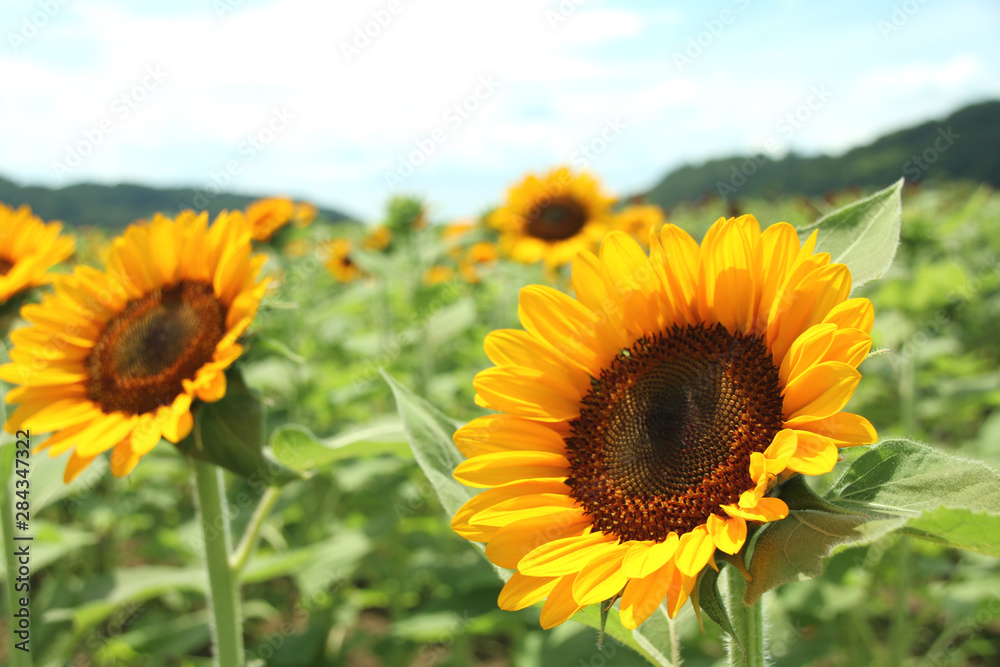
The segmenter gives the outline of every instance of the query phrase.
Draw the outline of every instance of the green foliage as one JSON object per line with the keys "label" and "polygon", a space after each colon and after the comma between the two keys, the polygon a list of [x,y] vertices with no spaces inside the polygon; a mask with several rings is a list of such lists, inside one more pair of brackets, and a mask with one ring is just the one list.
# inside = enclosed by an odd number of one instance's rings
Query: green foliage
{"label": "green foliage", "polygon": [[[384,253],[358,257],[375,277],[342,286],[326,274],[319,251],[294,258],[271,246],[266,270],[284,276],[260,311],[239,364],[250,394],[266,408],[254,446],[294,473],[261,531],[261,542],[244,573],[243,593],[248,657],[279,667],[320,664],[393,665],[642,665],[669,657],[668,627],[661,614],[632,634],[610,612],[603,648],[596,647],[601,614],[595,605],[553,631],[540,630],[537,607],[508,613],[495,604],[503,582],[496,568],[449,527],[450,512],[472,491],[450,477],[457,457],[450,437],[457,424],[483,414],[473,403],[472,376],[489,365],[481,344],[488,330],[516,326],[517,290],[528,283],[566,280],[503,261],[483,274],[482,283],[421,284],[426,267],[449,261],[449,247],[432,226]],[[969,480],[988,491],[983,469],[941,468],[938,483],[951,489],[945,508],[905,504],[891,482],[956,459],[981,459],[1000,467],[1000,353],[994,329],[1000,318],[1000,195],[987,186],[904,186],[900,243],[891,269],[854,291],[876,304],[875,346],[889,351],[862,364],[864,379],[847,409],[869,417],[887,445],[909,435],[935,447],[911,446],[915,469],[878,447],[845,450],[846,461],[792,501],[793,483],[781,491],[807,522],[822,513],[864,520],[818,560],[802,559],[800,571],[820,574],[804,580],[798,572],[764,597],[775,665],[886,665],[901,584],[904,588],[909,664],[989,665],[1000,659],[1000,574],[994,554],[996,533],[985,493],[960,495]],[[176,447],[162,441],[126,479],[112,479],[101,456],[70,486],[60,481],[66,458],[32,455],[32,607],[34,664],[201,666],[211,664],[203,583],[184,582],[184,573],[203,572],[188,469]],[[711,667],[724,655],[723,606],[711,607],[714,572],[708,570],[698,587],[705,633],[687,606],[675,621],[685,666]],[[740,206],[766,224],[784,219],[801,228],[858,198],[855,192],[824,199],[743,197]],[[234,539],[243,533],[262,491],[243,475],[226,473]],[[715,201],[676,207],[670,219],[698,237],[728,207]],[[320,224],[289,231],[311,244],[345,233],[360,241],[363,228]],[[443,500],[405,441],[412,437],[437,444],[421,457],[436,466],[438,483],[452,485]],[[875,521],[871,503],[897,507]],[[735,572],[735,561],[718,556],[719,566]],[[413,422],[404,428],[397,402]],[[380,368],[397,381],[392,386],[380,377]],[[812,530],[795,518],[797,534]],[[883,187],[898,175],[871,181]],[[158,588],[158,576],[177,585]],[[974,494],[984,504],[964,506]],[[0,663],[10,662],[1,644]]]}
{"label": "green foliage", "polygon": [[226,372],[227,389],[225,396],[217,402],[200,404],[194,411],[195,424],[190,435],[176,445],[180,451],[199,460],[213,463],[252,480],[258,488],[287,483],[301,477],[293,471],[285,468],[273,461],[264,447],[264,411],[261,402],[246,385],[238,368],[234,367]]}
{"label": "green foliage", "polygon": [[869,543],[890,531],[902,529],[907,534],[940,544],[1000,557],[1000,474],[980,462],[962,459],[907,440],[890,440],[872,448],[855,461],[822,500],[813,496],[801,479],[788,483],[780,496],[788,502],[790,513],[785,520],[764,525],[755,535],[750,549],[748,566],[753,579],[747,586],[746,601],[751,604],[766,591],[801,576],[814,577],[821,573],[823,560],[837,546]]}
{"label": "green foliage", "polygon": [[815,251],[831,253],[831,263],[845,263],[851,271],[852,284],[855,288],[884,274],[891,265],[898,246],[901,220],[901,191],[904,183],[901,179],[893,185],[872,195],[824,216],[812,226],[799,230],[804,236],[814,229],[820,230]]}

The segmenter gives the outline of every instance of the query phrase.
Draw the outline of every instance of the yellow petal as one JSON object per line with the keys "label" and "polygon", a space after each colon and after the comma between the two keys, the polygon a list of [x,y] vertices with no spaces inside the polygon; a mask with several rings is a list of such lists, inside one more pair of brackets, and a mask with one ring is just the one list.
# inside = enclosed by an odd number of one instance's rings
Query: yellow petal
{"label": "yellow petal", "polygon": [[122,477],[130,473],[138,462],[141,457],[132,447],[130,438],[126,437],[113,448],[111,455],[111,466],[112,474],[116,477]]}
{"label": "yellow petal", "polygon": [[856,369],[842,362],[824,362],[809,368],[788,384],[784,391],[783,413],[786,420],[792,420],[801,417],[826,418],[840,411],[852,396],[862,376]]}
{"label": "yellow petal", "polygon": [[562,421],[574,419],[579,415],[580,396],[577,390],[554,379],[540,371],[514,366],[502,366],[489,368],[477,374],[473,383],[476,391],[493,409],[525,418],[543,421]]}
{"label": "yellow petal", "polygon": [[97,455],[85,457],[80,455],[77,451],[73,451],[67,463],[67,466],[64,472],[64,483],[68,484],[74,480],[91,462]]}
{"label": "yellow petal", "polygon": [[789,278],[788,284],[777,301],[773,304],[768,326],[767,339],[775,361],[779,366],[791,344],[803,331],[816,324],[821,323],[834,307],[846,299],[851,290],[851,278],[849,269],[844,264],[831,264],[817,269],[797,283],[793,283],[794,273]]}
{"label": "yellow petal", "polygon": [[76,452],[82,457],[92,457],[115,446],[127,436],[136,424],[137,418],[133,416],[128,417],[120,413],[113,413],[100,419],[95,420],[92,425],[83,430],[78,437],[79,443],[76,448]]}
{"label": "yellow petal", "polygon": [[715,547],[728,554],[736,554],[742,547],[746,540],[747,530],[745,520],[738,517],[720,517],[713,513],[708,519],[707,527]]}
{"label": "yellow petal", "polygon": [[806,330],[793,341],[781,363],[779,371],[779,378],[782,386],[787,386],[790,379],[796,377],[809,367],[825,360],[823,357],[832,344],[837,328],[833,323],[823,323],[813,326]]}
{"label": "yellow petal", "polygon": [[793,226],[783,221],[770,226],[762,232],[760,241],[755,249],[760,280],[761,295],[754,325],[754,331],[758,336],[766,330],[768,316],[775,298],[783,284],[800,250],[799,238]]}
{"label": "yellow petal", "polygon": [[616,538],[599,532],[595,532],[586,535],[565,537],[544,543],[528,552],[517,564],[518,571],[531,576],[558,576],[577,573],[586,563],[602,554],[610,552],[616,548]]}
{"label": "yellow petal", "polygon": [[676,551],[679,539],[676,533],[671,532],[663,542],[657,543],[639,542],[632,544],[623,561],[622,570],[628,577],[637,578],[645,578],[660,568],[671,559]]}
{"label": "yellow petal", "polygon": [[565,452],[565,443],[562,436],[546,424],[504,414],[484,416],[473,420],[454,433],[453,439],[460,452],[469,458],[482,454],[504,451],[521,450],[534,450],[561,453]]}
{"label": "yellow petal", "polygon": [[[500,529],[490,538],[485,551],[488,558],[499,566],[513,569],[517,567],[520,560],[539,546],[565,538],[580,535],[589,527],[590,521],[582,510],[568,510],[543,517],[534,517],[514,522]],[[547,574],[525,573],[531,576],[552,576]]]}
{"label": "yellow petal", "polygon": [[768,522],[783,519],[788,515],[788,507],[780,498],[764,497],[759,500],[754,508],[746,508],[740,507],[734,504],[721,506],[721,509],[726,512],[729,516],[757,522]]}
{"label": "yellow petal", "polygon": [[497,366],[518,366],[538,371],[562,384],[576,389],[574,397],[578,400],[590,390],[590,377],[583,367],[561,355],[548,344],[538,340],[527,331],[507,329],[494,331],[488,334],[484,343],[484,348],[488,358]]}
{"label": "yellow petal", "polygon": [[606,321],[602,322],[594,313],[577,301],[557,290],[539,285],[524,287],[520,292],[519,317],[524,327],[538,338],[547,342],[562,355],[575,360],[586,368],[595,377],[627,342],[622,333]]}
{"label": "yellow petal", "polygon": [[823,419],[813,419],[805,417],[787,421],[785,427],[811,432],[831,438],[841,447],[872,444],[878,440],[877,432],[866,417],[855,414],[843,412],[839,412]]}
{"label": "yellow petal", "polygon": [[622,561],[630,546],[619,544],[612,550],[594,557],[582,567],[576,577],[572,588],[573,596],[577,603],[582,606],[597,603],[613,598],[623,589],[629,578],[621,570]]}
{"label": "yellow petal", "polygon": [[560,578],[549,594],[543,606],[540,617],[540,624],[543,629],[549,629],[563,623],[582,608],[575,601],[572,594],[572,587],[575,576],[565,576]]}
{"label": "yellow petal", "polygon": [[754,279],[755,273],[753,251],[750,240],[737,222],[733,220],[714,225],[702,243],[702,260],[700,272],[701,288],[699,295],[699,311],[704,321],[721,323],[730,333],[745,332],[751,327],[756,303],[759,298]]}
{"label": "yellow petal", "polygon": [[866,298],[852,298],[834,306],[826,316],[823,321],[833,323],[840,328],[851,328],[858,329],[870,334],[874,320],[874,310],[870,301]]}
{"label": "yellow petal", "polygon": [[466,485],[479,488],[500,486],[523,481],[543,479],[563,479],[568,475],[569,463],[563,456],[555,453],[528,450],[524,451],[500,452],[481,455],[465,460],[457,466],[453,473],[454,478]]}
{"label": "yellow petal", "polygon": [[689,576],[696,576],[708,563],[714,552],[714,545],[705,525],[701,525],[680,537],[674,560],[679,570]]}
{"label": "yellow petal", "polygon": [[814,475],[824,474],[831,471],[836,463],[839,453],[835,443],[827,437],[806,431],[796,431],[797,446],[795,454],[788,460],[787,465],[788,469],[805,474]]}
{"label": "yellow petal", "polygon": [[549,595],[559,581],[559,577],[531,577],[515,572],[503,587],[498,599],[498,605],[502,610],[515,611],[531,606],[544,599]]}

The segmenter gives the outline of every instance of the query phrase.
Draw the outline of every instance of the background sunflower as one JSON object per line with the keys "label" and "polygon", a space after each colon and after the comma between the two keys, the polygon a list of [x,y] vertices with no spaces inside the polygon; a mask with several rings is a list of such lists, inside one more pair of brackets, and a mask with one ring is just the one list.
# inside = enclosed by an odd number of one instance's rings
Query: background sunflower
{"label": "background sunflower", "polygon": [[148,225],[132,226],[113,242],[105,271],[83,266],[55,281],[55,291],[38,305],[26,305],[21,313],[31,326],[12,332],[11,363],[0,367],[0,378],[18,386],[7,393],[6,402],[19,404],[5,425],[10,432],[26,428],[37,434],[53,432],[40,447],[54,457],[72,450],[63,478],[69,482],[104,451],[111,450],[111,471],[117,476],[126,475],[163,437],[177,444],[192,430],[192,400],[216,402],[226,394],[225,370],[243,353],[238,341],[252,322],[268,282],[257,278],[266,257],[251,256],[250,229],[241,213],[222,214],[209,228],[207,215],[185,211],[174,219],[157,214]]}
{"label": "background sunflower", "polygon": [[72,255],[75,244],[72,237],[61,236],[62,224],[57,222],[45,224],[36,216],[31,213],[30,207],[24,205],[15,210],[0,202],[0,305],[6,302],[14,296],[30,288],[47,282],[46,272],[54,266]]}
{"label": "background sunflower", "polygon": [[545,262],[548,266],[558,266],[570,262],[578,251],[593,248],[608,230],[610,207],[614,200],[603,192],[601,184],[591,175],[584,173],[573,173],[568,167],[559,167],[539,176],[530,174],[509,189],[503,204],[489,215],[488,223],[501,232],[500,244],[503,252],[516,261],[527,263]]}

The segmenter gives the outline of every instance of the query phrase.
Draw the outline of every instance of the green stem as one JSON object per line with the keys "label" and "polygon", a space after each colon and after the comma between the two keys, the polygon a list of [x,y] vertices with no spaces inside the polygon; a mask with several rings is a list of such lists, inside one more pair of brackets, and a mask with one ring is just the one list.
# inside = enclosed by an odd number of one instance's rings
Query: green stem
{"label": "green stem", "polygon": [[[3,497],[0,503],[0,514],[2,518],[1,524],[3,536],[4,561],[6,565],[6,575],[5,588],[7,592],[8,609],[7,618],[11,620],[10,635],[6,638],[12,667],[30,667],[32,663],[31,654],[13,647],[20,639],[13,634],[15,629],[13,625],[15,620],[13,616],[21,607],[19,598],[23,596],[30,597],[29,593],[18,593],[15,589],[15,585],[18,575],[18,561],[13,556],[19,545],[30,545],[31,541],[14,541],[13,504],[12,479],[3,479]],[[7,446],[13,450],[16,444],[12,443]]]}
{"label": "green stem", "polygon": [[260,500],[238,546],[231,559],[230,565],[234,573],[238,576],[244,569],[251,553],[254,548],[261,529],[265,520],[278,499],[280,492],[280,487],[272,486],[267,488]]}
{"label": "green stem", "polygon": [[[727,583],[728,597],[728,610],[731,622],[740,642],[730,641],[728,645],[728,664],[732,667],[765,667],[765,642],[763,620],[762,597],[748,607],[742,602],[746,583],[740,574],[730,569]],[[742,650],[739,643],[742,642]]]}
{"label": "green stem", "polygon": [[909,589],[909,573],[911,557],[910,550],[910,543],[904,534],[900,536],[897,575],[896,596],[893,621],[890,632],[890,657],[889,664],[893,667],[900,667],[904,664],[908,651],[908,634],[909,618],[906,605],[906,600]]}
{"label": "green stem", "polygon": [[[908,651],[908,643],[910,619],[907,612],[906,599],[910,584],[910,563],[912,559],[909,541],[905,535],[900,537],[899,554],[897,562],[897,581],[894,614],[890,631],[890,653],[889,664],[893,667],[901,667],[905,661]],[[913,436],[916,429],[916,412],[915,408],[916,390],[917,351],[915,348],[904,363],[900,380],[900,422],[904,435]]]}
{"label": "green stem", "polygon": [[244,656],[240,595],[237,573],[229,566],[230,543],[228,514],[226,509],[222,470],[211,464],[191,460],[190,464],[195,484],[198,512],[202,530],[206,566],[209,580],[209,592],[208,599],[212,620],[211,629],[215,651],[213,664],[219,667],[233,667],[244,664]]}
{"label": "green stem", "polygon": [[677,629],[677,622],[665,614],[667,617],[668,630],[670,642],[671,660],[672,667],[680,667],[681,663],[681,658],[680,647]]}

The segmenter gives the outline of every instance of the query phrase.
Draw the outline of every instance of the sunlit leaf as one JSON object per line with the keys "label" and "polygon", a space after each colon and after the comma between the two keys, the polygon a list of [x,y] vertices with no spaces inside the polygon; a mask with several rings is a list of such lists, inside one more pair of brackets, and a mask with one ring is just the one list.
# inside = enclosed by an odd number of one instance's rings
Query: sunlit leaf
{"label": "sunlit leaf", "polygon": [[892,263],[898,246],[901,220],[901,194],[903,178],[887,188],[824,216],[813,225],[800,229],[800,233],[806,235],[819,228],[816,251],[831,253],[831,262],[846,264],[851,271],[852,284],[855,288],[884,274]]}

